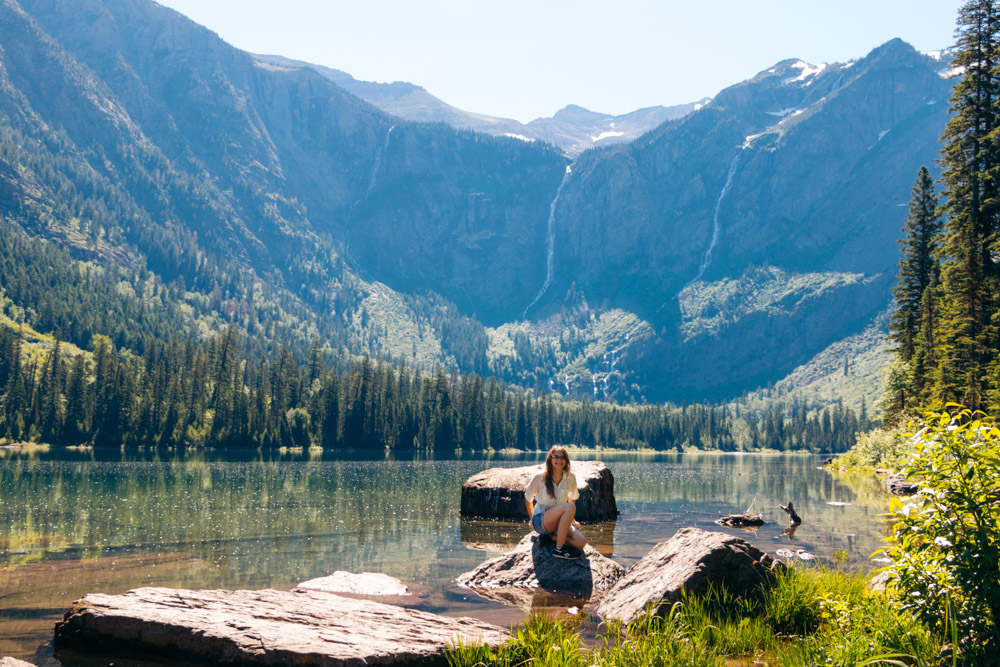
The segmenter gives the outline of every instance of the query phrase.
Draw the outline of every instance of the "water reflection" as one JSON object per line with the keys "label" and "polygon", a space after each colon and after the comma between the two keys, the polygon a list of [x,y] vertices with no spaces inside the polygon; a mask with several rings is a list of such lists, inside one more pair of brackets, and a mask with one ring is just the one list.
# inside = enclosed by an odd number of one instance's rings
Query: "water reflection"
{"label": "water reflection", "polygon": [[[51,638],[52,625],[73,600],[89,592],[119,593],[140,585],[244,588],[285,587],[338,570],[384,572],[428,593],[423,602],[437,611],[509,622],[520,619],[519,613],[451,588],[450,581],[496,553],[510,549],[529,531],[526,523],[469,521],[458,514],[461,483],[486,467],[524,465],[541,461],[545,453],[448,454],[434,459],[407,454],[333,456],[329,454],[278,452],[72,451],[0,450],[0,655],[11,655],[41,664],[51,660],[46,649],[35,652]],[[880,546],[885,529],[883,494],[860,479],[844,483],[817,469],[818,458],[797,456],[574,454],[575,458],[601,458],[613,469],[619,521],[585,526],[588,539],[599,551],[628,566],[682,526],[698,525],[708,530],[725,530],[710,523],[717,517],[746,509],[751,502],[769,523],[745,537],[767,551],[789,546],[829,558],[836,551],[845,551],[849,563],[861,563]],[[804,522],[794,533],[784,532],[788,517],[777,507],[792,499]]]}

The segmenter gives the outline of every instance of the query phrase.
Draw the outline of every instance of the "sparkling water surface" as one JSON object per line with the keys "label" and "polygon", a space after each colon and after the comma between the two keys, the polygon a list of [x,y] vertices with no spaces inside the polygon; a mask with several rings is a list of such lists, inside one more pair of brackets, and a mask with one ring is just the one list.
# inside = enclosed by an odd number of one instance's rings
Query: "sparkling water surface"
{"label": "sparkling water surface", "polygon": [[[90,592],[117,593],[148,585],[193,588],[291,588],[298,583],[339,570],[381,572],[397,577],[418,593],[413,604],[438,613],[473,616],[504,625],[519,622],[524,611],[479,599],[451,583],[457,576],[514,545],[530,530],[527,524],[466,519],[459,515],[460,488],[468,477],[488,467],[526,465],[544,460],[541,453],[402,455],[289,454],[249,452],[215,452],[0,451],[0,656],[10,655],[42,665],[61,664],[52,656],[52,628],[73,601]],[[620,516],[617,521],[584,527],[593,546],[627,567],[681,527],[692,526],[738,534],[772,554],[778,549],[801,550],[846,567],[870,567],[869,556],[881,546],[888,527],[885,517],[886,497],[873,479],[835,477],[820,469],[821,458],[801,455],[635,454],[602,452],[571,454],[572,458],[603,460],[612,468]],[[713,525],[713,519],[751,507],[768,522],[753,533]],[[789,537],[786,516],[777,506],[792,500],[804,523]]]}

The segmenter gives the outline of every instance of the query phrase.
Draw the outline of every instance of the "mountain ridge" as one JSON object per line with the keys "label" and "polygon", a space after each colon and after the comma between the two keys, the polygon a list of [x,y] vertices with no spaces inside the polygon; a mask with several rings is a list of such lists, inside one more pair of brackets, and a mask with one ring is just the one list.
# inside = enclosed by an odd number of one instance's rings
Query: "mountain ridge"
{"label": "mountain ridge", "polygon": [[708,100],[669,106],[652,106],[617,115],[595,112],[573,104],[565,106],[550,117],[541,117],[525,123],[510,119],[459,109],[436,97],[419,85],[398,81],[387,83],[362,81],[341,70],[271,54],[253,54],[258,60],[271,66],[293,69],[311,69],[353,94],[386,112],[412,122],[441,122],[457,128],[532,141],[545,141],[573,155],[598,145],[630,141],[666,121],[690,113]]}

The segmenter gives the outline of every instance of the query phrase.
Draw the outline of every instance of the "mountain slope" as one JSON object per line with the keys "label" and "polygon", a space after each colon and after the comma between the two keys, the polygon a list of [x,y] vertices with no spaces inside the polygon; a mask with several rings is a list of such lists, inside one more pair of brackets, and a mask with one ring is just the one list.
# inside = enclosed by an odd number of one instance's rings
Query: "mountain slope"
{"label": "mountain slope", "polygon": [[[145,0],[0,0],[0,220],[65,248],[91,267],[123,266],[122,290],[187,315],[175,320],[199,336],[230,323],[249,329],[259,345],[303,344],[315,335],[335,348],[494,374],[525,385],[602,398],[662,400],[725,399],[776,382],[839,341],[859,334],[885,309],[897,259],[896,243],[909,185],[920,163],[933,164],[952,84],[940,75],[944,65],[895,39],[857,62],[819,67],[790,59],[724,91],[701,109],[661,125],[631,143],[586,151],[573,161],[546,144],[402,121],[368,104],[313,70],[263,63],[172,11]],[[595,123],[606,121],[573,107],[558,115]]]}

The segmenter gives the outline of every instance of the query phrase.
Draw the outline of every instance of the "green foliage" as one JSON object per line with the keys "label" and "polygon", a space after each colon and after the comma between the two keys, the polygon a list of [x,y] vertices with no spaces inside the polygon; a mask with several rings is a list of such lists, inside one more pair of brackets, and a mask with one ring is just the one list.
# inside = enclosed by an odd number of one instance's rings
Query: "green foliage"
{"label": "green foliage", "polygon": [[595,665],[606,666],[689,665],[719,667],[752,657],[767,664],[808,667],[821,664],[856,665],[890,656],[906,664],[929,664],[941,648],[942,638],[931,633],[912,612],[901,611],[887,593],[868,591],[866,575],[821,569],[792,569],[779,573],[776,585],[758,602],[736,599],[723,590],[713,589],[703,596],[686,596],[661,618],[651,611],[628,625],[612,622],[602,624],[592,650],[583,645],[578,635],[578,619],[530,616],[523,627],[514,631],[511,642],[497,650],[478,645],[462,644],[448,651],[449,664],[455,667],[481,665]]}
{"label": "green foliage", "polygon": [[906,467],[907,476],[919,482],[920,493],[904,502],[896,504],[894,538],[889,554],[893,561],[894,586],[918,615],[942,631],[947,625],[949,609],[954,609],[956,621],[964,636],[967,650],[1000,653],[1000,490],[1000,429],[981,419],[981,414],[955,406],[946,406],[960,409],[955,413],[928,413],[914,435],[914,452]]}
{"label": "green foliage", "polygon": [[884,594],[874,593],[860,595],[850,594],[842,597],[834,593],[824,600],[824,624],[819,631],[791,644],[779,654],[778,664],[788,667],[811,667],[817,665],[854,665],[871,664],[890,657],[899,660],[898,664],[932,664],[941,644],[940,638],[934,635],[911,613],[899,610],[896,601]]}
{"label": "green foliage", "polygon": [[857,435],[857,442],[849,451],[837,457],[836,464],[843,467],[872,469],[879,468],[897,470],[901,468],[907,460],[912,449],[912,445],[906,435],[910,427],[901,425],[890,428],[877,428]]}

